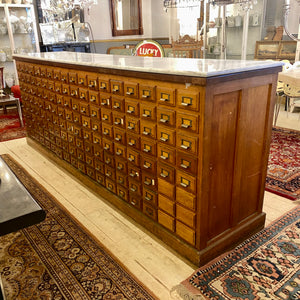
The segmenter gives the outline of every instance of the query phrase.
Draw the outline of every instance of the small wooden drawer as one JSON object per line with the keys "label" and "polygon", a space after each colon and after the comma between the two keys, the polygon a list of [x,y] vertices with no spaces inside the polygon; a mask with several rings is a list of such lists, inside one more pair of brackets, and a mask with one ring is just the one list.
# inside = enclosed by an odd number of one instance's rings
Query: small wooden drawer
{"label": "small wooden drawer", "polygon": [[195,229],[195,225],[196,221],[195,219],[196,217],[195,213],[187,209],[180,205],[176,204],[176,219],[177,219],[186,225],[194,229]]}
{"label": "small wooden drawer", "polygon": [[57,115],[53,115],[52,120],[53,124],[55,125],[59,125],[59,117]]}
{"label": "small wooden drawer", "polygon": [[64,97],[61,95],[56,95],[56,101],[58,105],[62,105],[63,106]]}
{"label": "small wooden drawer", "polygon": [[68,162],[71,163],[71,156],[69,152],[67,151],[69,150],[63,152],[63,159]]}
{"label": "small wooden drawer", "polygon": [[108,124],[103,123],[102,126],[102,135],[107,138],[112,139],[113,139],[113,126]]}
{"label": "small wooden drawer", "polygon": [[67,108],[71,109],[72,107],[72,99],[69,97],[64,97],[63,99],[63,103],[62,103],[65,108]]}
{"label": "small wooden drawer", "polygon": [[158,171],[157,176],[162,179],[163,179],[171,183],[171,184],[175,184],[175,168],[174,168],[170,166],[159,162],[158,165]]}
{"label": "small wooden drawer", "polygon": [[125,96],[128,97],[134,98],[138,98],[138,83],[130,82],[125,82],[124,84]]}
{"label": "small wooden drawer", "polygon": [[126,128],[134,133],[139,134],[140,132],[140,123],[139,119],[136,118],[126,117]]}
{"label": "small wooden drawer", "polygon": [[115,181],[116,179],[116,174],[114,168],[110,167],[109,165],[105,165],[105,173],[106,177],[111,179]]}
{"label": "small wooden drawer", "polygon": [[78,80],[78,84],[79,86],[83,86],[87,87],[88,83],[87,85],[87,77],[85,72],[78,72],[78,76],[77,74]]}
{"label": "small wooden drawer", "polygon": [[[56,73],[56,67],[54,70],[54,78],[55,80],[59,80],[63,82],[64,83],[69,83],[69,75],[67,70],[63,70],[63,68],[60,72],[60,77],[59,79],[59,74]],[[55,76],[58,75],[58,77]]]}
{"label": "small wooden drawer", "polygon": [[110,94],[105,93],[101,93],[100,96],[100,105],[103,107],[107,108],[111,108],[111,98]]}
{"label": "small wooden drawer", "polygon": [[169,129],[164,127],[158,126],[157,131],[157,137],[159,141],[164,143],[165,144],[173,146],[176,146],[176,131],[172,129]]}
{"label": "small wooden drawer", "polygon": [[124,201],[128,202],[129,200],[128,192],[127,188],[125,188],[121,185],[117,184],[117,193],[116,191],[117,196],[124,200]]}
{"label": "small wooden drawer", "polygon": [[94,132],[99,132],[100,134],[101,130],[101,122],[97,119],[91,118],[91,130]]}
{"label": "small wooden drawer", "polygon": [[197,154],[198,138],[195,136],[187,135],[179,133],[177,133],[177,139],[176,137],[177,143],[177,148],[178,148],[187,152],[185,153]]}
{"label": "small wooden drawer", "polygon": [[141,210],[142,208],[142,200],[141,196],[140,196],[135,193],[131,193],[129,190],[129,203],[137,209]]}
{"label": "small wooden drawer", "polygon": [[56,145],[60,148],[62,148],[62,142],[61,138],[57,137],[56,136],[55,141]]}
{"label": "small wooden drawer", "polygon": [[150,204],[151,205],[155,207],[157,207],[157,193],[155,191],[145,188],[143,188],[143,199],[144,203]]}
{"label": "small wooden drawer", "polygon": [[78,170],[84,174],[86,174],[86,167],[84,162],[80,161],[78,161]]}
{"label": "small wooden drawer", "polygon": [[121,128],[125,128],[126,125],[125,120],[125,114],[123,113],[121,113],[113,111],[112,113],[113,117],[113,122],[114,126],[117,126]]}
{"label": "small wooden drawer", "polygon": [[79,98],[79,90],[77,86],[75,86],[71,85],[70,88],[70,96],[75,98]]}
{"label": "small wooden drawer", "polygon": [[95,180],[95,171],[92,167],[86,166],[86,174],[91,178]]}
{"label": "small wooden drawer", "polygon": [[156,139],[157,133],[157,127],[156,123],[149,121],[141,120],[140,126],[141,128],[141,134],[150,138]]}
{"label": "small wooden drawer", "polygon": [[176,178],[176,182],[178,186],[179,186],[185,190],[192,193],[196,193],[196,177],[193,176],[184,172],[178,170],[177,173]]}
{"label": "small wooden drawer", "polygon": [[66,141],[62,140],[62,148],[63,150],[68,152],[69,150],[69,143]]}
{"label": "small wooden drawer", "polygon": [[177,124],[177,128],[181,129],[195,133],[198,133],[199,125],[199,118],[197,115],[193,115],[185,113],[177,113],[177,121],[176,119]]}
{"label": "small wooden drawer", "polygon": [[154,174],[156,174],[157,170],[157,164],[155,159],[147,156],[141,156],[141,169],[151,173]]}
{"label": "small wooden drawer", "polygon": [[146,138],[142,137],[141,140],[141,150],[149,155],[156,156],[157,154],[157,148],[156,141]]}
{"label": "small wooden drawer", "polygon": [[105,151],[104,150],[104,155],[103,153],[104,159],[104,163],[114,168],[115,166],[115,160],[113,155]]}
{"label": "small wooden drawer", "polygon": [[139,97],[140,99],[155,102],[156,100],[156,96],[155,91],[156,93],[156,88],[155,86],[141,85],[140,84],[139,91]]}
{"label": "small wooden drawer", "polygon": [[199,111],[200,104],[199,101],[199,92],[195,91],[189,91],[177,89],[177,104],[179,108],[187,109],[190,110],[195,111]]}
{"label": "small wooden drawer", "polygon": [[111,91],[113,94],[120,95],[124,95],[124,85],[123,81],[115,80],[111,80],[110,83],[111,87]]}
{"label": "small wooden drawer", "polygon": [[176,120],[175,117],[175,111],[173,110],[163,108],[159,107],[158,109],[157,107],[157,114],[158,122],[165,125],[174,127],[175,125]]}
{"label": "small wooden drawer", "polygon": [[76,147],[82,150],[84,150],[84,143],[82,139],[77,137],[76,137],[75,141]]}
{"label": "small wooden drawer", "polygon": [[75,72],[69,72],[69,83],[72,84],[77,85],[78,83],[77,73]]}
{"label": "small wooden drawer", "polygon": [[134,134],[132,134],[128,133],[127,136],[127,145],[134,148],[138,150],[140,149],[140,137],[138,135]]}
{"label": "small wooden drawer", "polygon": [[70,145],[75,145],[73,146],[77,145],[75,143],[75,136],[73,134],[69,133],[68,134],[68,141]]}
{"label": "small wooden drawer", "polygon": [[101,145],[102,147],[102,138],[100,134],[99,133],[95,133],[94,131],[93,138],[93,144],[96,145]]}
{"label": "small wooden drawer", "polygon": [[115,158],[116,170],[125,174],[129,173],[128,172],[128,168],[127,161],[125,161],[121,158],[117,157]]}
{"label": "small wooden drawer", "polygon": [[53,79],[53,69],[51,67],[47,67],[46,72],[46,77],[49,79]]}
{"label": "small wooden drawer", "polygon": [[[67,84],[62,84],[62,86],[61,93],[66,96],[70,96],[70,86]],[[57,92],[59,92],[58,90]]]}
{"label": "small wooden drawer", "polygon": [[77,159],[84,162],[85,160],[85,156],[84,151],[80,149],[77,147],[77,152],[76,150],[77,154]]}
{"label": "small wooden drawer", "polygon": [[76,99],[72,99],[72,110],[78,112],[80,112],[80,101]]}
{"label": "small wooden drawer", "polygon": [[93,74],[94,75],[87,75],[87,82],[89,89],[94,90],[99,90],[99,87],[98,80],[97,76]]}
{"label": "small wooden drawer", "polygon": [[91,167],[94,168],[94,160],[93,155],[87,154],[86,155],[85,159],[86,157],[86,164]]}
{"label": "small wooden drawer", "polygon": [[179,236],[184,240],[189,243],[193,245],[195,245],[196,237],[195,231],[187,226],[185,225],[181,222],[177,220],[176,221],[176,234]]}
{"label": "small wooden drawer", "polygon": [[95,178],[98,183],[104,186],[105,186],[105,175],[101,174],[100,172],[96,172],[95,177],[97,178]]}
{"label": "small wooden drawer", "polygon": [[197,174],[197,157],[189,155],[183,152],[179,151],[177,151],[177,168],[183,170],[192,174],[195,175]]}
{"label": "small wooden drawer", "polygon": [[176,152],[175,148],[172,148],[165,145],[161,143],[158,143],[158,156],[161,161],[169,163],[173,165],[175,165],[176,161]]}
{"label": "small wooden drawer", "polygon": [[81,138],[83,137],[82,134],[82,129],[80,125],[78,125],[74,124],[74,128],[73,132],[74,136],[79,137],[77,138]]}
{"label": "small wooden drawer", "polygon": [[65,141],[68,141],[68,134],[66,130],[61,130],[60,135],[61,139]]}
{"label": "small wooden drawer", "polygon": [[165,227],[166,228],[173,232],[175,231],[175,221],[174,217],[172,217],[164,212],[160,210],[158,210],[158,223]]}
{"label": "small wooden drawer", "polygon": [[58,116],[61,118],[65,119],[65,109],[62,107],[58,107],[57,110]]}
{"label": "small wooden drawer", "polygon": [[152,121],[156,122],[156,106],[148,103],[141,103],[140,106],[140,114],[143,119],[151,120]]}
{"label": "small wooden drawer", "polygon": [[84,141],[84,149],[86,154],[93,155],[94,153],[93,144],[89,141]]}
{"label": "small wooden drawer", "polygon": [[141,176],[141,172],[140,168],[135,165],[131,164],[129,164],[128,167],[128,174],[129,178],[135,179],[136,181],[140,181],[142,177]]}
{"label": "small wooden drawer", "polygon": [[56,92],[57,93],[61,94],[63,91],[61,82],[50,82],[50,86],[48,81],[48,89],[49,89]]}
{"label": "small wooden drawer", "polygon": [[76,157],[71,155],[70,159],[71,161],[71,165],[77,169],[78,167],[78,161]]}
{"label": "small wooden drawer", "polygon": [[118,172],[117,170],[116,175],[116,182],[124,187],[128,187],[128,176],[125,174],[121,172]]}
{"label": "small wooden drawer", "polygon": [[155,221],[157,220],[157,210],[153,207],[144,201],[143,204],[143,213]]}
{"label": "small wooden drawer", "polygon": [[48,92],[48,98],[47,99],[51,102],[56,104],[57,103],[56,98],[56,94],[53,92]]}
{"label": "small wooden drawer", "polygon": [[176,201],[182,205],[183,206],[191,210],[196,211],[196,197],[194,194],[190,193],[188,193],[185,189],[178,187],[176,187]]}
{"label": "small wooden drawer", "polygon": [[112,124],[112,113],[110,109],[102,108],[101,111],[101,119],[104,123],[105,122],[109,124]]}
{"label": "small wooden drawer", "polygon": [[172,200],[171,200],[165,196],[161,194],[159,194],[158,197],[158,207],[162,210],[168,213],[169,215],[174,216],[175,216],[175,202]]}
{"label": "small wooden drawer", "polygon": [[165,88],[157,87],[156,92],[157,90],[157,97],[159,105],[162,105],[175,106],[175,89],[171,88],[163,87]]}
{"label": "small wooden drawer", "polygon": [[127,147],[121,144],[117,143],[115,143],[115,155],[121,157],[125,159],[127,158],[127,153],[126,151]]}
{"label": "small wooden drawer", "polygon": [[95,170],[101,173],[101,174],[105,174],[105,164],[101,161],[97,159],[95,159],[94,162],[95,166]]}
{"label": "small wooden drawer", "polygon": [[134,193],[140,196],[142,196],[142,188],[141,184],[136,181],[131,179],[132,178],[128,178],[128,187],[131,193]]}
{"label": "small wooden drawer", "polygon": [[139,167],[140,163],[140,156],[139,152],[138,152],[134,150],[129,148],[128,150],[127,148],[127,160],[132,163]]}
{"label": "small wooden drawer", "polygon": [[93,135],[91,130],[89,129],[83,129],[82,132],[84,141],[86,141],[92,143],[93,141]]}
{"label": "small wooden drawer", "polygon": [[118,128],[114,128],[114,139],[115,141],[124,145],[126,145],[126,131]]}
{"label": "small wooden drawer", "polygon": [[83,127],[89,129],[91,129],[91,118],[90,118],[87,116],[83,116],[81,117],[82,125]]}
{"label": "small wooden drawer", "polygon": [[90,116],[93,118],[100,119],[101,111],[100,112],[100,107],[98,105],[90,104],[89,106],[90,112]]}
{"label": "small wooden drawer", "polygon": [[[59,81],[61,80],[61,69],[57,68],[56,67],[53,71],[53,79]],[[38,75],[37,73],[36,76],[40,76],[40,71]]]}
{"label": "small wooden drawer", "polygon": [[107,189],[113,193],[116,193],[116,185],[114,181],[108,178],[106,178],[106,185],[105,185]]}
{"label": "small wooden drawer", "polygon": [[157,190],[157,181],[156,174],[153,174],[146,172],[143,171],[142,174],[142,183],[143,183],[145,187],[147,187],[152,190]]}
{"label": "small wooden drawer", "polygon": [[81,117],[80,113],[73,112],[73,122],[79,125],[81,125]]}
{"label": "small wooden drawer", "polygon": [[120,112],[124,112],[125,110],[125,101],[123,97],[114,96],[114,94],[111,99],[112,103],[112,109],[113,109]]}
{"label": "small wooden drawer", "polygon": [[98,78],[98,82],[100,91],[109,93],[110,91],[110,84],[109,80],[104,79],[102,78]]}
{"label": "small wooden drawer", "polygon": [[79,88],[78,91],[79,95],[79,99],[84,101],[88,101],[89,100],[88,91],[86,88]]}
{"label": "small wooden drawer", "polygon": [[139,115],[139,102],[137,100],[127,99],[126,97],[125,102],[125,112],[130,115],[133,116],[138,117]]}
{"label": "small wooden drawer", "polygon": [[108,152],[112,154],[114,154],[114,142],[110,140],[106,139],[108,138],[103,138],[102,141],[103,149]]}
{"label": "small wooden drawer", "polygon": [[100,104],[99,97],[99,93],[94,91],[89,91],[88,96],[89,102],[93,104],[98,105]]}
{"label": "small wooden drawer", "polygon": [[94,156],[98,159],[102,161],[103,161],[104,157],[103,159],[103,154],[104,150],[103,150],[102,146],[98,145],[94,145]]}

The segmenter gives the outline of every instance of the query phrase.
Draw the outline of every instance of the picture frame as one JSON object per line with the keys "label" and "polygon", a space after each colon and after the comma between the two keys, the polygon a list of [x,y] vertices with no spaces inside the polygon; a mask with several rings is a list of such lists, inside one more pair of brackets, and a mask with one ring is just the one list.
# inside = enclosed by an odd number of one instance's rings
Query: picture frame
{"label": "picture frame", "polygon": [[257,41],[256,43],[255,58],[260,59],[276,59],[278,55],[279,47],[279,41]]}
{"label": "picture frame", "polygon": [[295,55],[297,46],[297,42],[295,41],[282,41],[280,44],[278,58],[283,59],[295,59]]}

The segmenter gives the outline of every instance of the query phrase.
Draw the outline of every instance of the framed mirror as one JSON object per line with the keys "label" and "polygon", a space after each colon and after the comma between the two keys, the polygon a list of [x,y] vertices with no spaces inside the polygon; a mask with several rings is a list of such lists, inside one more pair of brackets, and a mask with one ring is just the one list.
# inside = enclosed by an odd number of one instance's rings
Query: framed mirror
{"label": "framed mirror", "polygon": [[141,0],[110,0],[111,10],[112,32],[112,36],[136,35],[143,35],[142,17],[142,13]]}

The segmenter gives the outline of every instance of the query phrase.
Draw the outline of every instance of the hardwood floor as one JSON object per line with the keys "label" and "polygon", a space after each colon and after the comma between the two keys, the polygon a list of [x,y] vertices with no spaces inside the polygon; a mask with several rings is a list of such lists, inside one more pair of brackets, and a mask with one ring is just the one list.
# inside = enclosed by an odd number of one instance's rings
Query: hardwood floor
{"label": "hardwood floor", "polygon": [[[74,216],[116,256],[128,269],[133,274],[151,290],[160,299],[164,300],[171,299],[170,294],[171,289],[189,276],[197,268],[180,257],[141,227],[111,206],[98,195],[86,188],[75,178],[27,145],[26,139],[19,139],[0,143],[0,154],[8,153],[14,158],[35,178],[68,209],[70,213]],[[267,214],[266,225],[300,203],[299,201],[293,201],[265,192],[264,210]],[[278,119],[277,126],[291,128],[300,130],[300,122],[298,114],[291,115],[281,111]]]}

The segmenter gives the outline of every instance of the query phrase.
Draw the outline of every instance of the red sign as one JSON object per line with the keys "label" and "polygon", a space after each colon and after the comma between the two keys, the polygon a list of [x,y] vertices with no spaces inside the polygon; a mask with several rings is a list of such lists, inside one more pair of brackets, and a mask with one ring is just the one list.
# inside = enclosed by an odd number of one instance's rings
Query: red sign
{"label": "red sign", "polygon": [[159,57],[163,57],[164,55],[164,51],[162,47],[158,42],[149,40],[145,40],[137,44],[134,50],[134,55],[136,56],[140,56]]}

